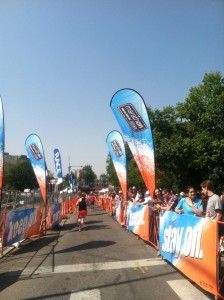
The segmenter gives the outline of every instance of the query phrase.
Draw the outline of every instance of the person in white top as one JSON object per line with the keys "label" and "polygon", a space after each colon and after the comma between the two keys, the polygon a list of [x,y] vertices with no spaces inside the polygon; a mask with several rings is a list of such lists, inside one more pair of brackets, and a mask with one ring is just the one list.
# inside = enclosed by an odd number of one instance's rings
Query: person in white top
{"label": "person in white top", "polygon": [[145,195],[145,197],[143,193],[141,194],[142,198],[142,199],[143,200],[139,201],[140,200],[136,201],[136,205],[144,205],[153,206],[152,198],[151,197],[149,191],[146,191]]}

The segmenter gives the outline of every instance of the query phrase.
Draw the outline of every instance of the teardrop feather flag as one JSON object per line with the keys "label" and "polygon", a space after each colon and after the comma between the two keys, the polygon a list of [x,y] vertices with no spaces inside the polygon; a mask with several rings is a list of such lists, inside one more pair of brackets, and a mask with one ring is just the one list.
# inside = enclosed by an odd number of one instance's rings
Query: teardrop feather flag
{"label": "teardrop feather flag", "polygon": [[135,91],[131,89],[122,89],[115,93],[111,100],[110,106],[120,126],[125,139],[128,144],[139,169],[146,186],[152,197],[155,187],[155,171],[154,150],[154,146],[150,122],[149,119],[144,101],[140,94]]}
{"label": "teardrop feather flag", "polygon": [[0,99],[0,212],[1,210],[2,193],[3,183],[3,169],[4,151],[4,142],[5,138],[4,137],[4,119],[3,106],[1,96]]}
{"label": "teardrop feather flag", "polygon": [[32,134],[27,137],[27,138],[25,142],[25,145],[27,153],[31,163],[38,182],[45,205],[46,203],[47,198],[46,191],[46,166],[43,148],[40,138],[36,134]]}
{"label": "teardrop feather flag", "polygon": [[58,185],[58,184],[62,183],[63,179],[62,170],[61,158],[60,153],[58,149],[54,149],[54,158],[55,168],[57,175],[58,179],[56,184]]}
{"label": "teardrop feather flag", "polygon": [[126,201],[127,193],[127,176],[126,159],[126,155],[125,151],[124,142],[120,132],[119,132],[115,130],[109,133],[106,140],[108,148],[110,154],[117,174],[120,184],[125,199]]}

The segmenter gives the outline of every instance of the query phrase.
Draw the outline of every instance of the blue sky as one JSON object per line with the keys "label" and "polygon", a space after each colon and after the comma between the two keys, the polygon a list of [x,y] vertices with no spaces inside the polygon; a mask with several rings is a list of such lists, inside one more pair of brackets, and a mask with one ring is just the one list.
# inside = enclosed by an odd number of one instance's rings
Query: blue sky
{"label": "blue sky", "polygon": [[28,135],[32,133],[39,135],[43,144],[47,166],[55,175],[53,153],[54,148],[60,149],[64,175],[67,171],[69,158],[72,166],[91,165],[97,176],[106,172],[105,166],[108,153],[106,138],[110,131],[120,129],[110,107],[110,101],[114,93],[122,88],[131,88],[137,90],[143,97],[147,105],[158,109],[184,101],[188,95],[190,88],[200,84],[205,73],[219,71],[224,77],[224,0],[218,0],[92,0],[0,0],[0,17],[1,21],[0,32],[1,45],[0,50],[0,94],[3,102],[5,123],[5,151],[15,155],[26,154],[24,143]]}

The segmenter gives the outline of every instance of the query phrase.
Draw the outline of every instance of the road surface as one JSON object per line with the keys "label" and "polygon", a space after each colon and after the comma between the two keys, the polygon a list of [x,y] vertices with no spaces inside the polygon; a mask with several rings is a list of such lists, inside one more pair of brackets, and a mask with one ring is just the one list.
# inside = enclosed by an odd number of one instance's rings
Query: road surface
{"label": "road surface", "polygon": [[156,256],[157,250],[120,226],[114,219],[98,206],[94,210],[89,209],[84,229],[79,233],[76,223],[77,218],[76,214],[70,215],[68,219],[64,221],[61,228],[50,231],[43,237],[24,242],[20,246],[7,254],[0,259],[0,300],[32,299],[88,300],[136,300],[153,299],[170,300],[185,299],[194,300],[215,299],[212,295],[206,293],[188,280],[172,266],[161,258]]}

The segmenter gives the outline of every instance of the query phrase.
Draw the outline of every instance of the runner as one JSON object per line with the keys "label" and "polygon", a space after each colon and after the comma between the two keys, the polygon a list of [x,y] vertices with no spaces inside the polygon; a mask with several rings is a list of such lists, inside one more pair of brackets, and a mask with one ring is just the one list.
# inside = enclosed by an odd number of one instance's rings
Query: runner
{"label": "runner", "polygon": [[94,194],[92,193],[94,192],[91,192],[88,198],[91,210],[92,209],[94,209],[94,206],[96,198]]}
{"label": "runner", "polygon": [[86,199],[86,195],[83,191],[81,194],[81,198],[77,201],[76,207],[78,207],[78,220],[77,222],[79,227],[79,231],[81,231],[81,229],[84,224],[85,218],[87,214],[87,208]]}

